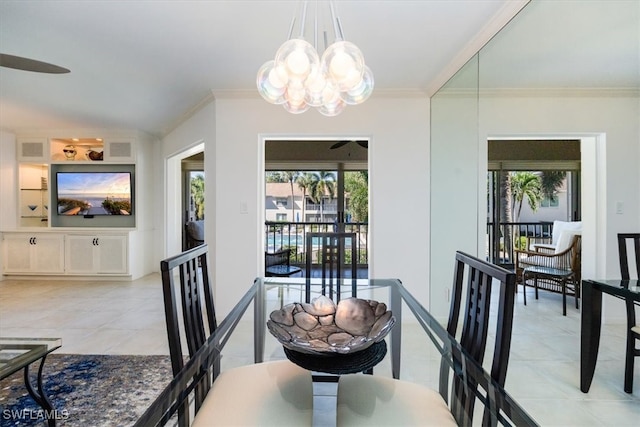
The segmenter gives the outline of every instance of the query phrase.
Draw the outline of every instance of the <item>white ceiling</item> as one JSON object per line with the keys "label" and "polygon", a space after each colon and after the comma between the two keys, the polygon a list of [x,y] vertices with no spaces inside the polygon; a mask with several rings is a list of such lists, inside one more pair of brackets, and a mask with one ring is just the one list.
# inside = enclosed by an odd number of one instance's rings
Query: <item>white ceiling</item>
{"label": "white ceiling", "polygon": [[[298,2],[261,0],[247,1],[144,0],[78,1],[0,0],[0,52],[39,60],[70,68],[71,74],[51,75],[0,68],[0,128],[15,132],[28,129],[97,128],[138,129],[161,137],[199,105],[212,97],[237,96],[259,97],[255,88],[255,73],[263,63],[273,58],[278,47],[287,38],[291,20],[298,11]],[[375,76],[374,97],[389,93],[420,93],[430,95],[523,5],[527,0],[337,0],[336,11],[341,20],[345,38],[359,46]],[[512,43],[498,51],[508,51],[508,57],[494,52],[490,62],[496,75],[511,76],[508,85],[518,85],[513,76],[525,77],[528,84],[543,85],[550,76],[533,68],[535,57],[524,49],[522,43],[511,37]],[[549,22],[542,39],[530,38],[529,47],[538,53],[555,46],[551,32],[571,31],[574,41],[579,40],[585,30],[591,30],[590,38],[602,34],[602,29],[571,26],[564,22]],[[610,37],[597,37],[601,51],[611,53],[607,58],[620,59],[628,50],[613,50],[608,44],[629,36],[627,32]],[[589,52],[577,74],[575,68],[567,67],[566,76],[579,76],[585,85],[593,56]],[[523,31],[540,31],[540,22],[531,19]],[[619,60],[611,65],[607,82],[616,79]],[[585,3],[613,4],[605,1],[590,1]],[[637,0],[614,0],[633,4]],[[558,2],[575,6],[575,1]],[[595,19],[603,19],[599,10]],[[628,80],[628,63],[624,68]]]}
{"label": "white ceiling", "polygon": [[[277,49],[287,38],[290,25],[300,6],[296,1],[152,1],[146,0],[96,1],[1,1],[0,6],[0,52],[39,60],[70,68],[71,74],[49,75],[14,70],[0,67],[0,127],[5,129],[85,127],[138,129],[160,136],[199,104],[211,96],[223,96],[239,92],[258,97],[255,80],[258,69],[263,63],[273,58]],[[359,46],[374,74],[377,94],[386,91],[426,91],[442,71],[504,5],[506,0],[458,1],[389,1],[337,1],[336,12],[341,20],[345,38]]]}

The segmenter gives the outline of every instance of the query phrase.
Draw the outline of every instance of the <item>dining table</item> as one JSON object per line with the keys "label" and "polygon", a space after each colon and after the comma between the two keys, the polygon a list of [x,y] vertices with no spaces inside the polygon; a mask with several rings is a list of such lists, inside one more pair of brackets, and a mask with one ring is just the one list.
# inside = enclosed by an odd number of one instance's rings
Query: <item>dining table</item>
{"label": "dining table", "polygon": [[595,371],[600,341],[602,320],[602,307],[603,295],[610,295],[625,300],[640,301],[640,280],[606,279],[583,279],[581,282],[582,302],[581,325],[580,358],[580,390],[584,393],[588,393],[591,386]]}
{"label": "dining table", "polygon": [[[452,389],[455,382],[476,396],[476,413],[490,417],[492,425],[537,426],[536,422],[516,400],[479,364],[461,347],[456,338],[448,334],[443,324],[447,319],[437,319],[413,296],[399,279],[333,279],[329,281],[318,278],[258,277],[240,300],[226,316],[201,349],[191,357],[184,367],[138,421],[135,426],[149,426],[162,425],[171,418],[171,410],[177,408],[190,390],[194,390],[193,380],[204,365],[213,366],[225,360],[225,346],[232,347],[231,352],[233,358],[241,347],[244,351],[251,347],[253,363],[286,358],[310,371],[314,378],[314,405],[312,426],[335,426],[337,397],[325,388],[315,386],[327,382],[336,384],[341,376],[367,371],[374,375],[384,375],[405,381],[412,381],[439,391],[447,403],[455,399]],[[336,304],[345,299],[354,298],[373,302],[392,312],[394,320],[393,326],[385,336],[357,353],[370,352],[374,356],[365,360],[362,366],[345,366],[353,363],[352,355],[360,363],[358,354],[331,354],[318,358],[286,348],[267,327],[274,314],[288,305],[312,302],[323,295],[331,295]],[[243,329],[252,328],[252,346],[235,342],[234,331],[239,324]],[[401,361],[409,359],[415,361],[403,367]],[[322,400],[322,410],[316,411],[316,403]],[[480,420],[472,420],[473,414],[469,414],[468,425]],[[326,365],[313,365],[326,359]],[[243,363],[251,362],[243,355]]]}

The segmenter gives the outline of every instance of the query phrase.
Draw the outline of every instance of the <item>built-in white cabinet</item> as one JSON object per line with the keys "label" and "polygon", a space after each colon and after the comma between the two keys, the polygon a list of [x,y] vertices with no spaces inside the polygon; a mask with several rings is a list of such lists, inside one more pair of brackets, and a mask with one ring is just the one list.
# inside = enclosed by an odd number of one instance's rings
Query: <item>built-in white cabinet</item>
{"label": "built-in white cabinet", "polygon": [[44,232],[38,233],[16,232],[4,232],[2,241],[4,258],[3,262],[4,274],[15,275],[44,275],[48,274],[63,275],[116,275],[121,276],[129,274],[128,257],[128,233],[67,234]]}
{"label": "built-in white cabinet", "polygon": [[[80,276],[109,276],[135,279],[154,270],[146,260],[148,255],[132,248],[146,247],[153,249],[153,233],[140,233],[141,229],[152,229],[155,219],[149,200],[154,178],[148,159],[154,159],[154,138],[135,130],[69,129],[68,130],[30,131],[16,136],[15,183],[3,193],[3,199],[15,207],[16,221],[5,221],[5,228],[0,231],[2,247],[0,273],[5,275]],[[58,208],[68,206],[76,202],[80,210]],[[115,204],[119,209],[111,209]]]}
{"label": "built-in white cabinet", "polygon": [[64,262],[64,235],[48,233],[6,233],[3,237],[4,269],[4,273],[38,274],[55,274],[64,273],[65,269]]}
{"label": "built-in white cabinet", "polygon": [[113,235],[97,234],[95,235],[68,235],[65,247],[65,271],[69,274],[124,274],[128,272],[127,257],[128,240],[126,235]]}

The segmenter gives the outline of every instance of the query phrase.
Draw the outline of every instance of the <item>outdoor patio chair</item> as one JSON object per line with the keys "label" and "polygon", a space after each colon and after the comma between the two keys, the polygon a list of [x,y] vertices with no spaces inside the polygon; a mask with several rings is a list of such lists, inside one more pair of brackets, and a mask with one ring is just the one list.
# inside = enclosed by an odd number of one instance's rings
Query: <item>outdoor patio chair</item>
{"label": "outdoor patio chair", "polygon": [[555,220],[552,227],[551,236],[549,237],[528,237],[526,249],[536,251],[555,252],[561,236],[564,231],[572,232],[575,234],[580,234],[582,229],[582,221],[565,221]]}
{"label": "outdoor patio chair", "polygon": [[[625,393],[633,393],[634,358],[640,356],[640,348],[636,348],[636,341],[640,340],[640,325],[637,324],[636,317],[635,308],[637,304],[633,301],[628,299],[625,301],[627,317],[627,327],[625,369],[624,386]],[[622,280],[629,280],[631,277],[632,268],[635,263],[635,278],[640,279],[640,233],[620,233],[618,236],[618,245],[621,274]],[[627,250],[628,243],[632,250]]]}
{"label": "outdoor patio chair", "polygon": [[196,221],[191,221],[187,222],[185,226],[186,236],[186,241],[187,245],[186,249],[190,249],[199,245],[203,244],[205,240],[204,227],[204,220],[198,220]]}
{"label": "outdoor patio chair", "polygon": [[[526,306],[526,288],[528,284],[525,280],[528,275],[533,282],[529,285],[534,286],[536,299],[538,298],[538,288],[562,294],[566,299],[566,295],[573,295],[576,300],[576,308],[578,308],[578,301],[580,293],[581,269],[581,236],[572,231],[564,231],[558,240],[554,250],[539,247],[534,250],[515,250],[515,265],[518,282],[523,284],[524,300]],[[525,274],[526,268],[530,268],[531,274]]]}
{"label": "outdoor patio chair", "polygon": [[[421,425],[472,425],[475,399],[474,390],[470,390],[464,378],[465,367],[461,365],[464,358],[452,349],[454,365],[459,364],[451,384],[452,392],[448,393],[450,368],[442,358],[438,391],[409,381],[403,381],[377,375],[363,375],[359,374],[343,376],[338,383],[338,425],[352,426],[357,425],[369,425],[371,419],[378,426]],[[461,252],[455,254],[454,279],[447,331],[478,364],[482,365],[485,353],[492,354],[490,377],[502,386],[505,382],[510,350],[516,284],[515,274],[505,269]],[[492,333],[495,337],[494,351],[486,352],[487,338],[491,325],[496,328]],[[493,425],[497,422],[490,419],[485,411],[483,425]],[[490,323],[490,308],[496,310],[497,322]],[[492,300],[493,295],[498,297],[497,306]],[[498,292],[491,292],[494,285],[499,287]],[[446,395],[450,397],[449,408],[446,401]],[[462,331],[458,332],[462,318]]]}
{"label": "outdoor patio chair", "polygon": [[301,268],[296,266],[291,266],[290,261],[291,249],[283,249],[273,252],[265,252],[265,277],[289,277],[303,272]]}

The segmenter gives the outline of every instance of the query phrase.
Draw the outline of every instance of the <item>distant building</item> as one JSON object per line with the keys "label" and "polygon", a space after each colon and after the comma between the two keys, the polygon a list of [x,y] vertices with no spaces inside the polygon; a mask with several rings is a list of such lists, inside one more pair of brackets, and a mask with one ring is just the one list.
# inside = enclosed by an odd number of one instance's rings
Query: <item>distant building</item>
{"label": "distant building", "polygon": [[322,207],[319,203],[314,203],[307,193],[303,210],[303,192],[295,183],[293,187],[293,198],[292,200],[291,185],[288,183],[266,183],[265,196],[265,221],[297,222],[334,222],[337,218],[337,201],[335,198],[331,199],[327,195],[323,199]]}

